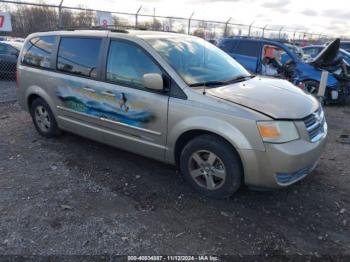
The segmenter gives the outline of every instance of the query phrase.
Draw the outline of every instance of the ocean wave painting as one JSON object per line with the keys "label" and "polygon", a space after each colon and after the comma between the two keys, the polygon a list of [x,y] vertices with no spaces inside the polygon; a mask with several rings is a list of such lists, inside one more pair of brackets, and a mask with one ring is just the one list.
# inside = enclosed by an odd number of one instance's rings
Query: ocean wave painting
{"label": "ocean wave painting", "polygon": [[[134,107],[129,98],[123,93],[114,93],[115,97],[110,97],[96,91],[96,93],[91,93],[79,87],[66,87],[58,86],[56,93],[58,97],[64,104],[68,108],[73,110],[91,115],[91,116],[100,117],[127,124],[140,127],[147,123],[151,122],[154,118],[153,114],[143,109]],[[139,101],[137,101],[139,106]]]}

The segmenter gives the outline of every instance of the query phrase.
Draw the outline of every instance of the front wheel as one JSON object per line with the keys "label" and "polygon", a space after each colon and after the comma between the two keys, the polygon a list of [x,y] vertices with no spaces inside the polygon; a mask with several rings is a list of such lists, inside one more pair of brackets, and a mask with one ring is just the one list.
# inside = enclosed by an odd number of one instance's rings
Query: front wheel
{"label": "front wheel", "polygon": [[304,81],[303,83],[305,87],[305,91],[309,93],[314,96],[317,96],[318,95],[319,87],[320,83],[316,81],[312,80],[306,80],[308,81]]}
{"label": "front wheel", "polygon": [[240,188],[242,176],[242,169],[240,160],[238,154],[230,144],[220,137],[213,135],[202,135],[191,140],[184,148],[180,157],[180,169],[186,180],[199,192],[207,196],[217,198],[226,198],[230,196]]}

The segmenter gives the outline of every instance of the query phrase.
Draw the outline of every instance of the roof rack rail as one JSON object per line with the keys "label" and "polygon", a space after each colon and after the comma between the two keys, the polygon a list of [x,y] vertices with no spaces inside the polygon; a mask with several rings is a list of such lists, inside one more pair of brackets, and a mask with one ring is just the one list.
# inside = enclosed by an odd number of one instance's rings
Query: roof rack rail
{"label": "roof rack rail", "polygon": [[76,31],[74,30],[99,30],[103,31],[103,30],[112,32],[121,33],[129,33],[128,29],[129,30],[133,30],[148,31],[155,31],[173,33],[179,33],[175,31],[170,31],[160,30],[149,28],[141,26],[133,26],[129,25],[121,26],[117,26],[111,25],[113,26],[105,26],[107,27],[101,26],[94,26],[78,27],[80,26],[72,27],[62,27],[58,30]]}
{"label": "roof rack rail", "polygon": [[108,26],[109,27],[96,26],[92,26],[88,27],[62,27],[59,29],[64,30],[70,31],[83,30],[95,30],[108,31],[122,33],[130,33],[126,30],[121,28],[119,28]]}

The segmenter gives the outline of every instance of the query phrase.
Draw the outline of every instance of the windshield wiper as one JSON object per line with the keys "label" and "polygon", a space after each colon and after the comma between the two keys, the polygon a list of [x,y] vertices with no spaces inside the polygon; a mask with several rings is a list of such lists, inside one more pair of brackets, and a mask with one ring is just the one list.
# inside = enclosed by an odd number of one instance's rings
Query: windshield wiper
{"label": "windshield wiper", "polygon": [[235,83],[245,81],[255,77],[255,75],[240,75],[242,76],[238,76],[226,82],[231,83]]}
{"label": "windshield wiper", "polygon": [[195,83],[188,85],[191,87],[199,87],[204,86],[208,87],[213,86],[224,85],[227,83],[224,81],[206,81],[208,82],[203,82]]}
{"label": "windshield wiper", "polygon": [[245,81],[254,77],[256,76],[254,75],[249,75],[245,76],[241,75],[243,76],[238,76],[230,80],[220,81],[209,81],[205,82],[195,83],[188,85],[191,87],[199,87],[204,86],[208,87],[215,86],[225,85],[229,84],[234,83]]}

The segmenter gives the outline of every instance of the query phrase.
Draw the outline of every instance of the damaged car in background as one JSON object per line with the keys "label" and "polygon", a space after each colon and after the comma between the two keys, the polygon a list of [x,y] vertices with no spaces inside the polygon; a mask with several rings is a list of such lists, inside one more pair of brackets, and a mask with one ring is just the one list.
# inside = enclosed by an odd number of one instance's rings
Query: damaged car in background
{"label": "damaged car in background", "polygon": [[289,47],[282,43],[274,40],[264,39],[235,37],[221,39],[218,46],[245,67],[249,71],[256,74],[275,77],[285,79],[296,85],[313,95],[317,97],[323,69],[329,72],[326,87],[325,95],[325,103],[337,103],[345,101],[349,95],[349,85],[348,66],[346,62],[336,58],[339,50],[339,39],[335,40],[328,45],[318,56],[306,61],[290,49]]}
{"label": "damaged car in background", "polygon": [[[311,65],[316,68],[320,70],[328,71],[330,73],[330,77],[334,77],[338,82],[337,86],[334,88],[329,88],[326,91],[326,98],[329,98],[334,101],[338,100],[342,102],[346,101],[349,96],[350,92],[350,66],[348,61],[349,57],[347,52],[340,49],[340,39],[336,39],[327,46],[322,49],[317,55],[307,61]],[[312,93],[318,91],[318,83],[314,83],[314,85],[307,86],[306,89]]]}

